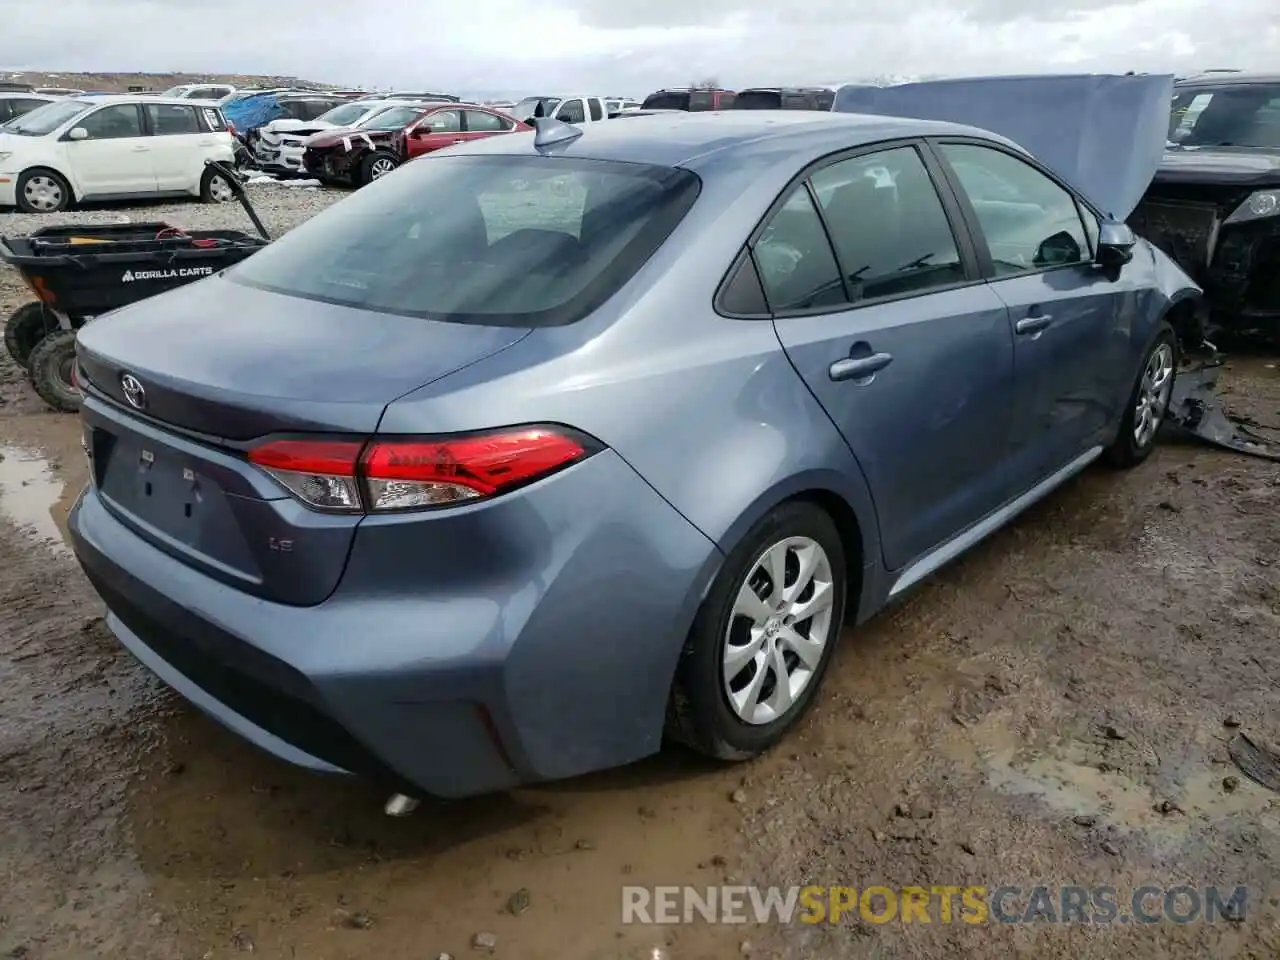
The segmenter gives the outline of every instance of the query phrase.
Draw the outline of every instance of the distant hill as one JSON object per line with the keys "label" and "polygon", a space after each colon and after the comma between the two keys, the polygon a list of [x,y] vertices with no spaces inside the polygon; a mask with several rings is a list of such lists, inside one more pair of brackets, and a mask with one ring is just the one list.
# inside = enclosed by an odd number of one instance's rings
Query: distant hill
{"label": "distant hill", "polygon": [[37,87],[60,87],[99,92],[129,92],[130,87],[159,92],[179,84],[194,83],[224,83],[239,87],[295,87],[307,89],[335,88],[336,85],[317,83],[290,76],[274,76],[202,73],[123,73],[37,72],[16,72],[0,71],[0,81],[27,83]]}

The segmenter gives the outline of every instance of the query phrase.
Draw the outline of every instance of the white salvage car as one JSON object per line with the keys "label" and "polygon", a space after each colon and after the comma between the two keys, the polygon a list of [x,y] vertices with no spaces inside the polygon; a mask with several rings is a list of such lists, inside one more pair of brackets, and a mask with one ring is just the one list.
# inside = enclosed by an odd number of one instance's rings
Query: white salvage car
{"label": "white salvage car", "polygon": [[0,206],[15,206],[27,213],[57,212],[76,202],[195,195],[208,202],[225,202],[235,197],[230,183],[204,163],[208,160],[233,162],[233,139],[217,104],[186,99],[131,95],[101,95],[59,100],[34,110],[0,127]]}

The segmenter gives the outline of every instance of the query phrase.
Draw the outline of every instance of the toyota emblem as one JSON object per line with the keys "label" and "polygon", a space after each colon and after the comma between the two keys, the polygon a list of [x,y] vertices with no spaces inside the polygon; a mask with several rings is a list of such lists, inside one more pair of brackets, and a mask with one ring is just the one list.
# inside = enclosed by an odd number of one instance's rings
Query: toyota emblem
{"label": "toyota emblem", "polygon": [[134,375],[125,373],[121,376],[120,381],[125,398],[130,405],[137,409],[144,409],[146,405],[146,392],[141,382]]}

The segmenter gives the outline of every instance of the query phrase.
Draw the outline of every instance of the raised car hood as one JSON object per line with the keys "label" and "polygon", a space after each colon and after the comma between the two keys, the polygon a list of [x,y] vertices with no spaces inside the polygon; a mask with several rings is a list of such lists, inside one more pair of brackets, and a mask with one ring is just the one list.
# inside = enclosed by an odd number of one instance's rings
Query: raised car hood
{"label": "raised car hood", "polygon": [[371,131],[356,127],[334,127],[319,132],[313,135],[306,141],[309,146],[330,146],[340,143],[345,139],[353,141],[358,140],[367,140],[370,144],[377,139],[389,136],[386,131]]}
{"label": "raised car hood", "polygon": [[833,106],[833,111],[948,121],[985,129],[1014,141],[1075,187],[1098,208],[1115,220],[1124,221],[1137,205],[1154,178],[1165,151],[1174,78],[1170,75],[1115,75],[1081,74],[965,78],[914,83],[887,87],[840,88]]}
{"label": "raised car hood", "polygon": [[1156,177],[1157,182],[1174,183],[1197,183],[1228,186],[1267,188],[1280,185],[1280,154],[1253,149],[1190,146],[1169,150],[1165,155]]}

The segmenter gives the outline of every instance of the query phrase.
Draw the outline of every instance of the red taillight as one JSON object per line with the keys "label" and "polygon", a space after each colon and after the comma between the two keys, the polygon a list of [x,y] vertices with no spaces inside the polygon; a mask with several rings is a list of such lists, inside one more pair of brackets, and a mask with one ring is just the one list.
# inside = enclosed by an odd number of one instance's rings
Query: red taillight
{"label": "red taillight", "polygon": [[303,502],[318,508],[345,512],[410,510],[450,505],[495,496],[532,481],[587,456],[593,450],[589,439],[551,427],[523,427],[480,435],[437,439],[374,439],[367,441],[274,440],[250,451],[249,460],[269,472]]}

